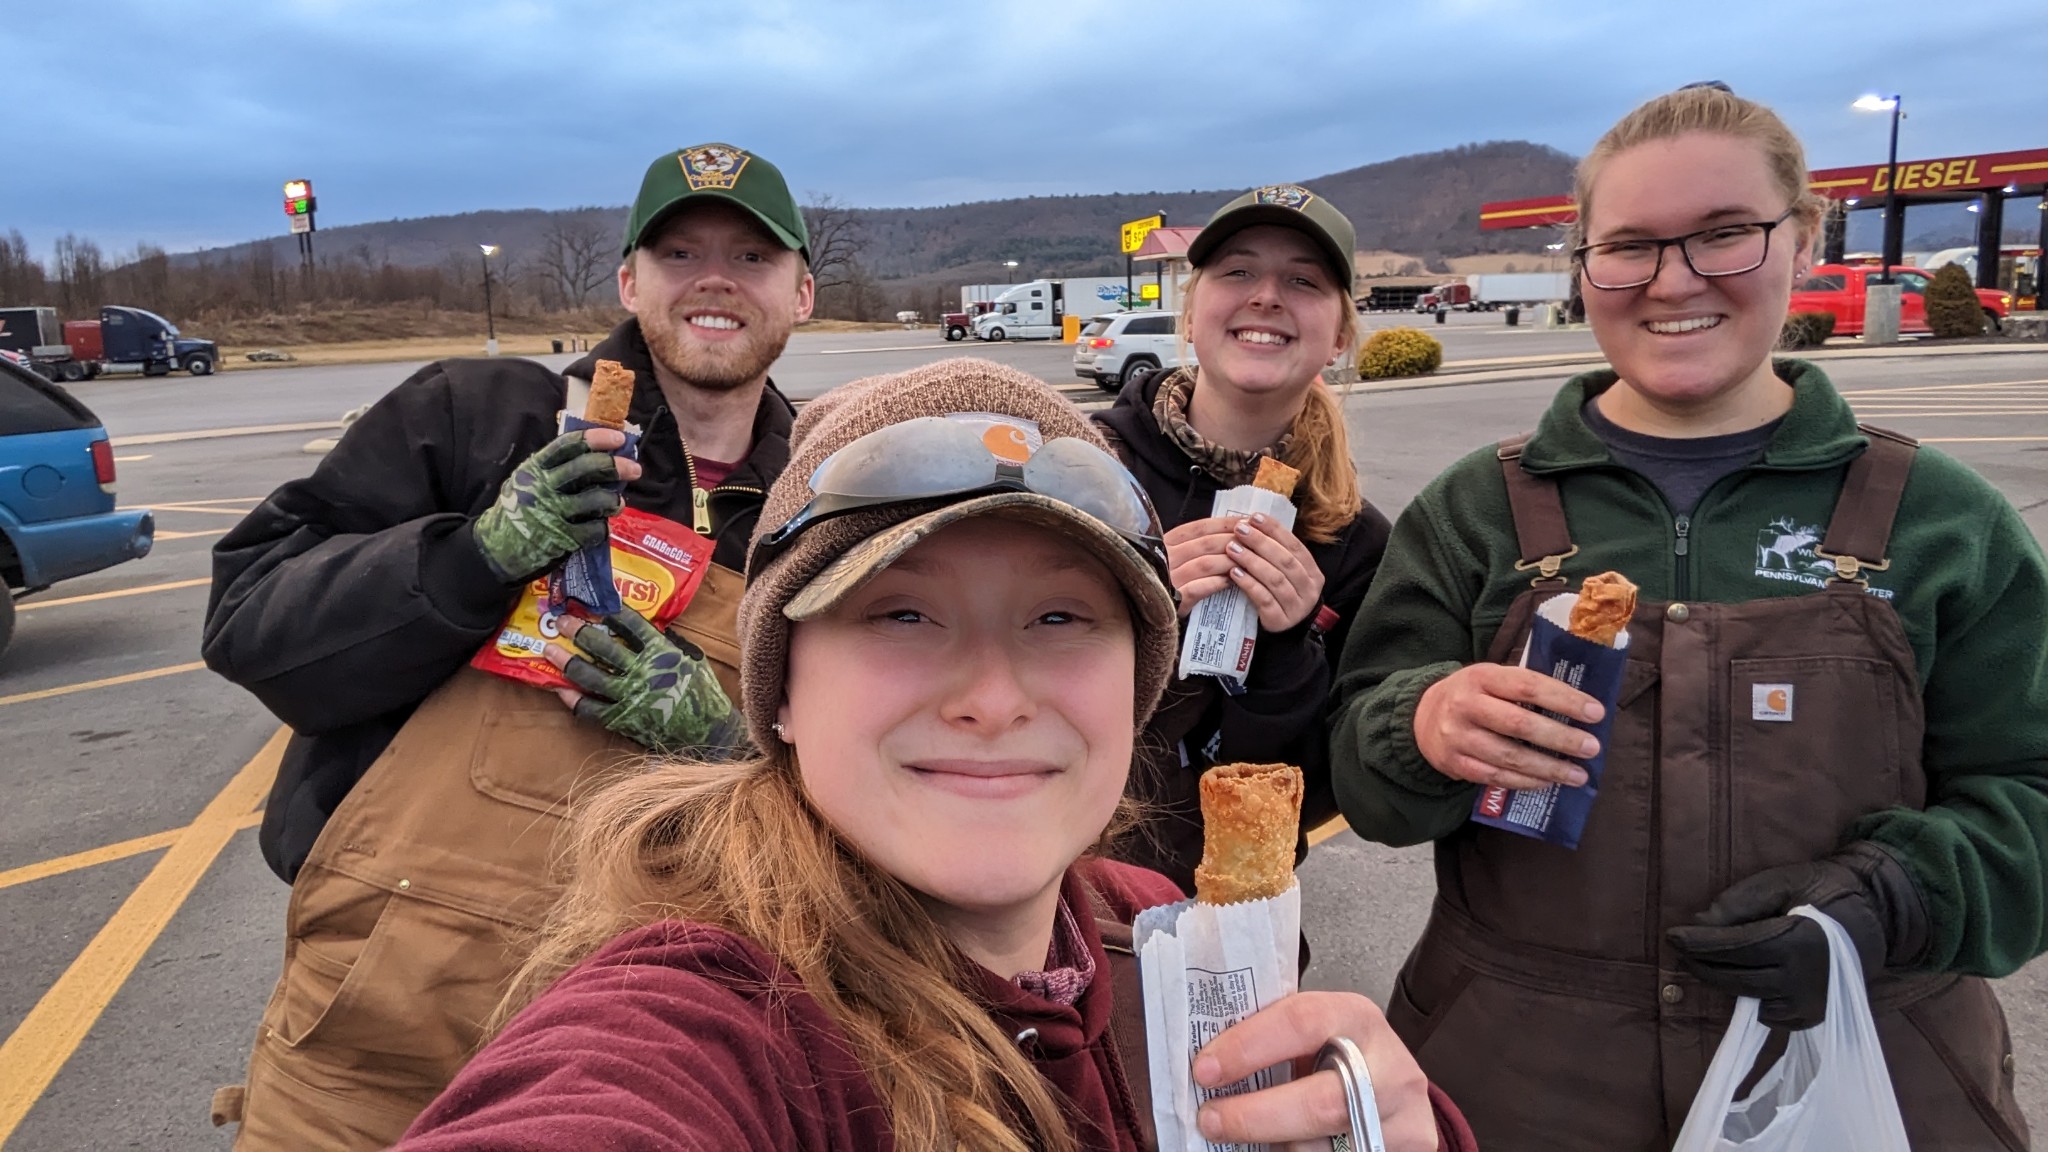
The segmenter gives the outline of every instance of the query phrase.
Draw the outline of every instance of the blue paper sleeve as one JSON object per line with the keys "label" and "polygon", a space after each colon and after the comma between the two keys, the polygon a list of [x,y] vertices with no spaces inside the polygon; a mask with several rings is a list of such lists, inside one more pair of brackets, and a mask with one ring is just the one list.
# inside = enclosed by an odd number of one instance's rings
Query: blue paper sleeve
{"label": "blue paper sleeve", "polygon": [[1572,849],[1577,848],[1599,790],[1609,735],[1613,724],[1627,660],[1627,650],[1607,647],[1574,635],[1539,615],[1534,620],[1525,666],[1553,677],[1599,700],[1604,709],[1602,720],[1596,724],[1546,711],[1547,716],[1593,735],[1600,743],[1600,753],[1580,763],[1587,773],[1587,783],[1576,787],[1551,785],[1538,789],[1513,790],[1497,786],[1485,787],[1476,800],[1472,818],[1475,822]]}
{"label": "blue paper sleeve", "polygon": [[[570,555],[549,577],[548,604],[550,610],[559,613],[575,607],[581,615],[600,619],[618,612],[624,607],[614,582],[608,531],[605,536]],[[640,437],[636,431],[629,430],[623,447],[611,454],[637,462]],[[560,430],[566,432],[603,427],[564,412],[560,419]],[[622,493],[625,485],[620,482],[606,486],[613,492]]]}

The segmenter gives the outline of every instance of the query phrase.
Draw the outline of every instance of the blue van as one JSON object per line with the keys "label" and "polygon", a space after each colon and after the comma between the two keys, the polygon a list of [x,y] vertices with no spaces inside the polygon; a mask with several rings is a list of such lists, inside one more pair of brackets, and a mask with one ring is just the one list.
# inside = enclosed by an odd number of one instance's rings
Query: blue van
{"label": "blue van", "polygon": [[0,581],[0,650],[4,650],[14,631],[14,598],[148,554],[153,542],[154,517],[148,510],[116,511],[114,460],[109,436],[97,417],[65,390],[6,358],[0,358]]}

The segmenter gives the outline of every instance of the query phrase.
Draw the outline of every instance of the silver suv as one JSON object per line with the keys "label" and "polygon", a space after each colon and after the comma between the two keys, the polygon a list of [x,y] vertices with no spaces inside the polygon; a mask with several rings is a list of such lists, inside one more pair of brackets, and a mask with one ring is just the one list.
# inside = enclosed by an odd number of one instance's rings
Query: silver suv
{"label": "silver suv", "polygon": [[[1076,342],[1074,364],[1076,376],[1094,380],[1104,390],[1117,393],[1136,376],[1182,365],[1181,346],[1176,334],[1177,315],[1156,310],[1142,310],[1095,316],[1085,325]],[[1193,348],[1189,347],[1185,363],[1194,363]]]}

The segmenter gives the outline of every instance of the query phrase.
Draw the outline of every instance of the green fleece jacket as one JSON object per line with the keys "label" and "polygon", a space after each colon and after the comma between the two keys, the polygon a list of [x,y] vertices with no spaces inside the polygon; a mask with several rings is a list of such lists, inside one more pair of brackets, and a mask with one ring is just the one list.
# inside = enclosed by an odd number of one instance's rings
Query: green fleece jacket
{"label": "green fleece jacket", "polygon": [[[2048,563],[2015,510],[1992,485],[1953,458],[1923,446],[1916,456],[1890,543],[1890,570],[1870,573],[1871,593],[1885,597],[1899,613],[1915,655],[1927,715],[1923,759],[1930,790],[1927,810],[1890,809],[1858,820],[1842,837],[1881,842],[1903,861],[1930,907],[1935,933],[1924,967],[1992,976],[2007,975],[2048,947]],[[1335,795],[1352,828],[1368,839],[1398,845],[1434,840],[1456,830],[1469,816],[1477,786],[1439,775],[1418,752],[1413,735],[1414,708],[1426,687],[1466,664],[1481,660],[1514,599],[1525,587],[1500,461],[1491,445],[1462,459],[1429,485],[1403,513],[1343,654],[1334,690],[1332,761]],[[1562,388],[1523,452],[1525,468],[1557,479],[1578,554],[1571,572],[1624,571],[1650,599],[1725,602],[1814,594],[1823,582],[1799,555],[1767,566],[1758,561],[1763,533],[1818,536],[1825,530],[1847,466],[1867,443],[1850,408],[1817,366],[1786,359],[1776,369],[1795,389],[1794,402],[1759,463],[1714,483],[1690,514],[1675,514],[1650,480],[1618,464],[1582,419],[1581,406],[1616,379],[1606,369],[1575,377]]]}

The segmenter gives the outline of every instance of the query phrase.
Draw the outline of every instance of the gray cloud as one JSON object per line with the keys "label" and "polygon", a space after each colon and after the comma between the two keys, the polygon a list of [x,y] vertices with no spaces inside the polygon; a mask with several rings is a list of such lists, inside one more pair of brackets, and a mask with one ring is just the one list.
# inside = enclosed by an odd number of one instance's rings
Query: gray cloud
{"label": "gray cloud", "polygon": [[1908,114],[1901,153],[1913,158],[2048,145],[2038,107],[2038,61],[2048,57],[2048,30],[2033,3],[1950,5],[1936,18],[1907,0],[1872,0],[1846,8],[1736,0],[1707,5],[1458,0],[1403,5],[1282,0],[1050,0],[1028,7],[847,2],[542,3],[535,0],[218,0],[201,7],[134,0],[85,0],[27,8],[10,16],[11,41],[60,49],[9,53],[10,89],[31,94],[42,134],[27,165],[18,149],[0,191],[0,228],[20,228],[39,250],[69,231],[121,248],[143,239],[180,249],[283,232],[278,186],[289,176],[314,179],[326,225],[477,209],[623,203],[650,156],[688,142],[729,139],[777,160],[796,187],[861,205],[918,205],[1027,194],[1245,187],[1478,140],[1526,138],[1578,153],[1635,101],[1694,79],[1717,78],[1778,108],[1804,137],[1816,166],[1881,161],[1886,123],[1847,107],[1862,91],[1903,90]]}

